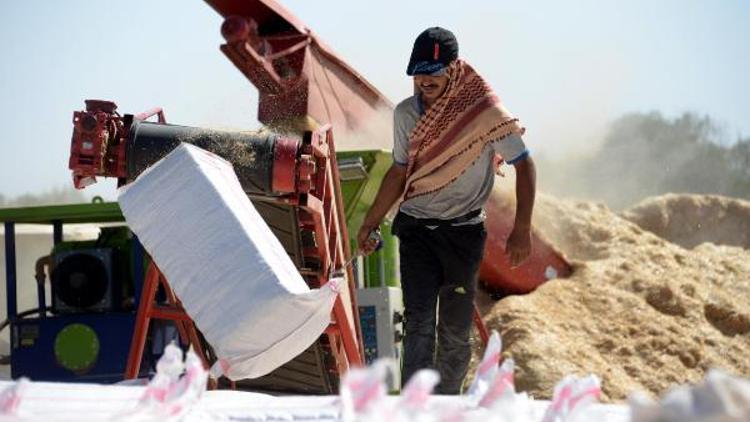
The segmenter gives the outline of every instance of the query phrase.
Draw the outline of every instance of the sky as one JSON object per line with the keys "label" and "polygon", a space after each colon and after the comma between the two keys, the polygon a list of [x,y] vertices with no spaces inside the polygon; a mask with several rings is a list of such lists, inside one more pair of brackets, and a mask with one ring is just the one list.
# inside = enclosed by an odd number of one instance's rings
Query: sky
{"label": "sky", "polygon": [[[452,30],[459,40],[460,54],[490,82],[507,106],[527,126],[526,141],[536,155],[567,159],[597,146],[610,122],[625,113],[659,111],[671,118],[687,111],[711,116],[723,128],[727,143],[750,135],[750,2],[739,0],[702,1],[681,0],[479,1],[402,1],[288,0],[280,2],[395,103],[409,95],[412,84],[404,72],[414,38],[426,27],[438,25]],[[0,140],[0,193],[10,197],[73,184],[67,167],[73,111],[83,109],[86,98],[115,100],[121,113],[136,113],[158,105],[164,108],[169,122],[185,125],[243,129],[257,129],[257,91],[219,51],[221,17],[201,0],[58,1],[36,0],[1,0],[0,5],[0,113],[4,118]],[[115,182],[100,182],[85,193],[115,199]]]}

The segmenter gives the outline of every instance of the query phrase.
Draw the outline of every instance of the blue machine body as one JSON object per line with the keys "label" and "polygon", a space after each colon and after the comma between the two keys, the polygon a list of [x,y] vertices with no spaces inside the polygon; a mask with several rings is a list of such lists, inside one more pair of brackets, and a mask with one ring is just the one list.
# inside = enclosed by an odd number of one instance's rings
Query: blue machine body
{"label": "blue machine body", "polygon": [[[17,287],[16,253],[15,224],[45,224],[53,226],[53,242],[55,247],[63,245],[64,224],[91,223],[125,223],[117,203],[101,203],[6,209],[0,210],[0,219],[4,224],[6,269],[5,276],[6,286],[7,312],[11,339],[10,352],[11,374],[13,378],[27,377],[35,381],[51,381],[113,383],[123,380],[135,324],[137,310],[143,283],[145,252],[134,234],[128,242],[130,259],[129,272],[133,285],[132,306],[127,309],[93,312],[69,310],[55,313],[45,302],[45,283],[38,284],[38,310],[18,310],[16,301]],[[146,350],[139,376],[145,376],[153,368],[155,360],[163,350],[153,345]],[[151,338],[157,329],[162,345],[173,338],[174,327],[152,327]]]}
{"label": "blue machine body", "polygon": [[[107,313],[94,314],[63,314],[52,317],[18,319],[11,326],[11,375],[15,379],[23,376],[38,381],[115,383],[122,380],[126,364],[135,321],[135,312]],[[74,324],[81,324],[91,329],[96,335],[99,347],[93,365],[84,371],[75,372],[67,368],[56,358],[55,343],[61,331]]]}

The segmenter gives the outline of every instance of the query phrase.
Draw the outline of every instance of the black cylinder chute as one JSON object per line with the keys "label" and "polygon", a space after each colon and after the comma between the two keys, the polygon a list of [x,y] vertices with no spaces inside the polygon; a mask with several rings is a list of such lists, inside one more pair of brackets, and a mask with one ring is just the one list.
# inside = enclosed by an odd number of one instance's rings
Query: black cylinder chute
{"label": "black cylinder chute", "polygon": [[128,179],[133,180],[142,172],[172,151],[183,141],[218,155],[231,163],[245,192],[249,194],[268,195],[273,194],[272,184],[273,180],[274,149],[279,135],[267,132],[248,132],[215,130],[167,124],[161,124],[142,121],[134,121],[130,128],[127,144],[127,153]]}

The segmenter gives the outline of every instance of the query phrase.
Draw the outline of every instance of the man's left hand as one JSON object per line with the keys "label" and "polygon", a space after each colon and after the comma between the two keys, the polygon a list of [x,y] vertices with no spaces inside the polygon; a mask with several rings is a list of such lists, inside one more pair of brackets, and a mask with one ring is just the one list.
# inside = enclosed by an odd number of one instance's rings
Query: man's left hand
{"label": "man's left hand", "polygon": [[506,242],[506,253],[513,268],[519,265],[528,258],[531,253],[531,232],[530,228],[514,226],[512,231]]}

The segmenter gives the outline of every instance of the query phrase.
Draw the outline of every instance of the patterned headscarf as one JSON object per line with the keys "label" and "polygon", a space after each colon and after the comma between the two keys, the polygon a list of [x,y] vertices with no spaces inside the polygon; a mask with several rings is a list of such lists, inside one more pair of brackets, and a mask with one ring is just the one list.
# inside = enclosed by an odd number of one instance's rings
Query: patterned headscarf
{"label": "patterned headscarf", "polygon": [[431,193],[441,189],[456,179],[478,159],[488,143],[504,138],[514,133],[521,135],[525,130],[503,105],[483,78],[465,61],[458,59],[449,64],[446,75],[450,78],[446,90],[422,116],[409,137],[409,159],[406,185],[402,200]]}

